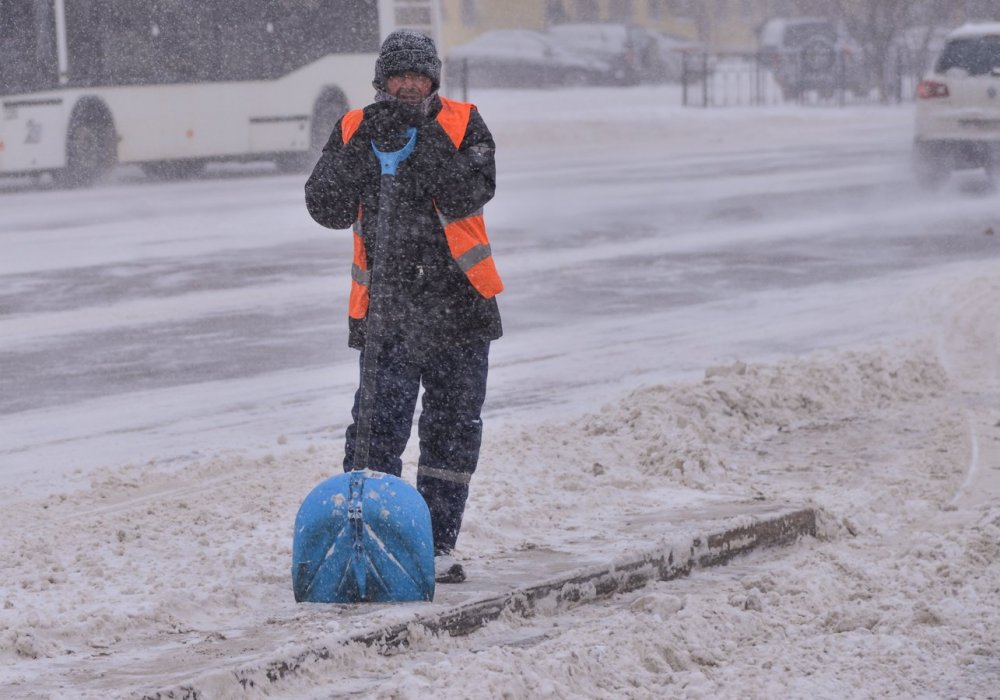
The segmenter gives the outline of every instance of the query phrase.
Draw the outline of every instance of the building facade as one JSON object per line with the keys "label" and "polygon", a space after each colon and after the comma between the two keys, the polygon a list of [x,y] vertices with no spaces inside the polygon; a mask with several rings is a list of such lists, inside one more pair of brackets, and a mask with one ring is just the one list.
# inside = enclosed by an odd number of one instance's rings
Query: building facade
{"label": "building facade", "polygon": [[693,17],[684,13],[688,6],[698,5],[701,0],[503,0],[441,0],[442,39],[446,47],[463,43],[486,31],[497,29],[527,29],[542,30],[553,24],[572,22],[605,22],[634,24],[689,38],[697,38],[697,25]]}
{"label": "building facade", "polygon": [[[909,4],[910,20],[920,24],[952,25],[972,19],[1000,20],[1000,0],[843,0],[842,4],[828,0],[440,0],[441,38],[445,48],[465,42],[486,31],[497,29],[527,29],[542,30],[554,24],[572,22],[602,22],[631,24],[701,42],[714,51],[751,51],[756,49],[756,31],[769,17],[836,16],[840,7],[850,15],[865,16],[856,9],[872,2],[884,2],[887,7],[897,3]],[[915,21],[923,16],[924,22]]]}

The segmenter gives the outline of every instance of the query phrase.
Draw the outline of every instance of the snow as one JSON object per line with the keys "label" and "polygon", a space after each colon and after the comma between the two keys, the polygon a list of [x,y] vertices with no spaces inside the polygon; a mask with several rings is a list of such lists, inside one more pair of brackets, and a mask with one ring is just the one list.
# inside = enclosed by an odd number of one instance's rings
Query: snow
{"label": "snow", "polygon": [[[997,199],[972,176],[931,198],[908,183],[911,108],[683,110],[668,89],[562,91],[474,93],[500,144],[501,196],[486,210],[494,249],[508,288],[500,300],[508,335],[494,346],[483,450],[459,547],[473,576],[485,577],[510,553],[640,547],[629,521],[672,508],[758,500],[814,505],[821,514],[821,536],[594,604],[522,618],[509,615],[468,638],[438,638],[415,629],[410,649],[386,657],[364,647],[340,647],[270,689],[236,687],[229,672],[260,654],[292,653],[355,623],[351,616],[295,605],[290,590],[291,526],[301,498],[340,464],[344,424],[357,375],[356,356],[343,348],[349,239],[311,225],[301,203],[301,178],[262,174],[147,186],[126,173],[94,192],[7,192],[0,241],[0,361],[31,377],[22,383],[4,368],[1,421],[0,679],[4,697],[103,697],[153,691],[195,679],[210,696],[328,697],[343,694],[388,698],[601,697],[996,697],[1000,678],[1000,279],[997,273]],[[133,366],[102,368],[115,341],[137,349]],[[150,669],[151,660],[212,648],[189,665]],[[416,445],[410,445],[403,475],[413,479]],[[295,355],[317,335],[323,353]],[[399,619],[405,609],[374,614],[375,622]],[[244,359],[243,348],[256,342],[265,349]]]}

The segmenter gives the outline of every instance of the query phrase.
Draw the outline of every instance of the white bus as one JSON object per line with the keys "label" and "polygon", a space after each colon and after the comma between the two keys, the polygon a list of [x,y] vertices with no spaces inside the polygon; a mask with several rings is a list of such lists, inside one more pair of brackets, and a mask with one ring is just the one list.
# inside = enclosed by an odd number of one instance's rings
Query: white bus
{"label": "white bus", "polygon": [[52,173],[57,182],[69,186],[89,185],[119,164],[138,164],[151,175],[178,176],[197,172],[212,160],[272,160],[285,169],[301,168],[314,161],[336,119],[346,110],[372,101],[374,63],[382,36],[398,27],[416,28],[437,38],[440,20],[437,0],[0,0],[0,175]]}

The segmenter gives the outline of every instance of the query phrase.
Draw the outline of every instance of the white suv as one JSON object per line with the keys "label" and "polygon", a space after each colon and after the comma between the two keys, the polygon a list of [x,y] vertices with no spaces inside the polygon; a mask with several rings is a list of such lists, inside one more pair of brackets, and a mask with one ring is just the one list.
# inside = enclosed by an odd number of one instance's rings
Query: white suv
{"label": "white suv", "polygon": [[1000,174],[1000,23],[966,24],[949,34],[945,45],[932,70],[918,86],[914,151],[915,171],[918,180],[923,186],[934,187],[943,183],[953,170],[983,168],[992,175]]}

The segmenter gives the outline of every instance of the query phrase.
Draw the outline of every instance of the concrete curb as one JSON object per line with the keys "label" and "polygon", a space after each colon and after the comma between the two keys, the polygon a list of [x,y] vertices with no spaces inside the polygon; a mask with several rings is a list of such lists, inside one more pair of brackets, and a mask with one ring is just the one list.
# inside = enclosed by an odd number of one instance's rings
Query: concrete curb
{"label": "concrete curb", "polygon": [[[748,516],[737,519],[737,523],[685,540],[666,542],[621,559],[609,565],[572,571],[563,576],[487,598],[415,616],[407,621],[345,638],[331,640],[329,644],[304,650],[291,657],[240,668],[226,673],[236,688],[263,690],[315,662],[330,659],[343,645],[362,644],[386,652],[407,645],[411,628],[421,627],[435,634],[464,635],[475,631],[508,611],[528,617],[542,606],[548,611],[603,599],[615,594],[633,591],[655,581],[666,581],[689,575],[693,569],[721,565],[735,557],[760,548],[792,544],[803,536],[815,536],[817,513],[813,508],[789,508],[763,516]],[[184,699],[191,700],[208,697],[219,690],[219,674],[211,674],[212,692],[200,689],[197,683],[163,690],[144,696],[144,700]]]}

